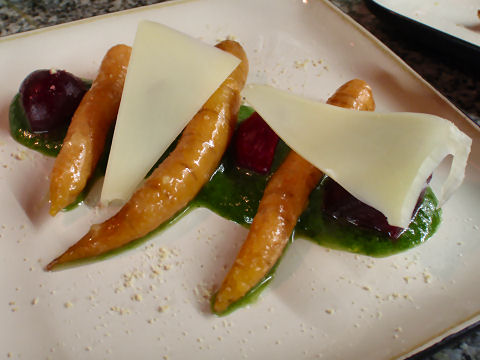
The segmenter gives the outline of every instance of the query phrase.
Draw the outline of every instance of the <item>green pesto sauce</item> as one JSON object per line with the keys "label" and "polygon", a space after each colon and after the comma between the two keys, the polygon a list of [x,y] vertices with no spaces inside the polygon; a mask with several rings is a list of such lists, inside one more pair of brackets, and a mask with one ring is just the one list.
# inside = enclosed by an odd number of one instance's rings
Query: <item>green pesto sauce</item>
{"label": "green pesto sauce", "polygon": [[441,221],[441,209],[437,208],[438,202],[431,188],[426,189],[423,201],[409,227],[396,239],[392,239],[377,231],[365,229],[342,223],[322,214],[322,207],[324,184],[332,179],[325,177],[310,196],[309,206],[301,216],[296,227],[297,235],[311,240],[323,246],[331,248],[374,257],[383,257],[399,253],[414,247],[424,242],[433,235]]}
{"label": "green pesto sauce", "polygon": [[[348,224],[339,222],[324,214],[322,208],[325,183],[332,179],[325,177],[311,193],[308,206],[299,219],[295,229],[296,237],[301,237],[312,241],[326,247],[376,257],[383,257],[391,255],[407,250],[420,244],[429,238],[436,230],[440,222],[441,210],[437,208],[437,199],[430,188],[426,189],[424,200],[407,230],[402,233],[399,238],[393,240],[379,231],[361,228]],[[208,208],[225,218],[232,220],[244,226],[250,225],[256,212],[266,184],[269,177],[251,173],[233,166],[231,157],[227,154],[216,172],[193,201],[192,204]],[[286,145],[281,142],[280,147],[281,158],[283,158]]]}
{"label": "green pesto sauce", "polygon": [[[410,226],[398,239],[394,240],[374,230],[362,229],[349,224],[342,224],[324,215],[322,208],[324,183],[331,180],[325,177],[311,194],[309,205],[300,218],[294,232],[298,236],[330,248],[377,257],[382,257],[398,253],[419,245],[433,235],[440,222],[441,210],[437,208],[437,200],[431,190],[427,189],[424,200]],[[265,187],[272,174],[276,170],[290,150],[286,144],[280,141],[277,147],[274,162],[271,170],[266,176],[235,166],[231,149],[228,149],[217,169],[208,182],[186,208],[151,233],[122,247],[92,259],[82,260],[68,266],[82,264],[105,259],[124,251],[141,245],[151,237],[177,221],[180,217],[197,207],[205,207],[226,218],[246,227],[250,225],[256,212]],[[30,148],[54,157],[61,148],[61,139],[58,139],[58,134],[53,134],[52,138],[45,134],[29,134],[28,125],[17,94],[10,107],[10,124],[12,136],[19,142]],[[224,315],[247,303],[252,302],[273,278],[278,262],[270,272],[243,298],[228,308]],[[251,116],[253,109],[242,106],[239,113],[239,122]],[[105,171],[107,155],[106,153],[97,169],[96,174],[90,184]],[[73,207],[81,201],[89,190],[88,186],[86,191],[80,195]],[[161,160],[175,147],[175,141],[163,156]]]}

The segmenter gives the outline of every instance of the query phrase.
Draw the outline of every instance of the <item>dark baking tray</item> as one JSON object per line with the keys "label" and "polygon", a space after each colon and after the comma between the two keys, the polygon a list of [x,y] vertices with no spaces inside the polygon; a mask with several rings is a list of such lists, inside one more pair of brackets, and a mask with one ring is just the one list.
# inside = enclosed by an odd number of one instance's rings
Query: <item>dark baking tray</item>
{"label": "dark baking tray", "polygon": [[478,69],[480,64],[480,47],[462,39],[432,27],[396,12],[380,4],[374,0],[364,0],[367,6],[379,19],[383,20],[396,29],[401,35],[406,36],[415,41],[420,42],[425,46],[448,57],[454,58],[458,61],[462,62],[462,65],[468,65],[474,68]]}

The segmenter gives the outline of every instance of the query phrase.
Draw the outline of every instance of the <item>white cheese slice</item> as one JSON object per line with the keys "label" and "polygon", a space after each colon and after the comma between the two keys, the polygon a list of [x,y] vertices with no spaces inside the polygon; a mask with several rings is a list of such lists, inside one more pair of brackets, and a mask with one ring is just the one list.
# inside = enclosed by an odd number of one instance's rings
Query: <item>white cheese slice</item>
{"label": "white cheese slice", "polygon": [[387,217],[389,224],[403,228],[407,227],[419,195],[427,179],[443,159],[450,154],[454,156],[448,177],[443,184],[439,199],[442,204],[462,182],[472,140],[450,122],[437,116],[413,113],[379,113],[349,110],[313,101],[263,85],[250,85],[242,92],[247,102],[258,112],[279,136],[296,152],[336,181],[355,197],[380,211]]}
{"label": "white cheese slice", "polygon": [[148,21],[144,21],[139,24],[133,47],[116,124],[101,197],[102,203],[117,200],[127,201],[151,168],[189,121],[241,61],[235,56],[160,24]]}

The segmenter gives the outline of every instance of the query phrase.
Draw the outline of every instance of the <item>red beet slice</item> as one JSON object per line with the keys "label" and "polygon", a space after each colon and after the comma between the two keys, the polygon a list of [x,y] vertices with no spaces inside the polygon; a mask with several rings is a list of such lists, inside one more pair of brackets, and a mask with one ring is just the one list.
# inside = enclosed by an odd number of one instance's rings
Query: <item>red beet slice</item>
{"label": "red beet slice", "polygon": [[[329,179],[326,183],[324,197],[324,210],[327,214],[340,221],[346,222],[362,228],[374,229],[383,233],[394,239],[399,237],[405,229],[389,225],[386,218],[381,212],[362,202],[353,196],[333,180]],[[425,189],[420,195],[411,218],[415,216],[424,198]]]}
{"label": "red beet slice", "polygon": [[256,111],[247,119],[240,124],[237,130],[234,140],[234,147],[235,159],[238,166],[249,169],[262,174],[266,174],[270,171],[274,156],[276,146],[279,140],[278,136],[261,117]]}

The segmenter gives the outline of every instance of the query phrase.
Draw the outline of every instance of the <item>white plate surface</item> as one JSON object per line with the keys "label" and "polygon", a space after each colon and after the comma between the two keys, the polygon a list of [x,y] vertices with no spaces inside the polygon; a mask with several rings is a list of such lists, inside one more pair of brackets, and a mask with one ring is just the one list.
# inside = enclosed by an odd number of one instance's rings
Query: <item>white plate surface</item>
{"label": "white plate surface", "polygon": [[420,1],[416,0],[371,0],[385,8],[440,31],[480,47],[480,19],[477,12],[480,11],[480,1],[476,0],[424,0]]}
{"label": "white plate surface", "polygon": [[[27,359],[190,359],[248,358],[253,359],[387,359],[401,357],[448,332],[478,320],[480,309],[480,288],[478,281],[480,270],[480,140],[479,131],[448,102],[370,35],[326,2],[291,0],[204,0],[167,3],[5,38],[0,43],[0,187],[0,285],[0,356]],[[245,46],[251,65],[249,82],[264,82],[324,101],[339,85],[354,77],[365,79],[373,87],[378,110],[428,112],[450,119],[474,139],[465,183],[444,208],[444,220],[437,234],[425,244],[400,255],[379,259],[328,250],[303,240],[296,241],[285,256],[274,282],[257,303],[223,318],[214,317],[209,311],[208,292],[220,283],[245,236],[245,230],[205,210],[195,211],[142,247],[110,260],[55,273],[43,272],[43,266],[86,232],[90,224],[106,217],[109,212],[84,206],[53,218],[48,217],[46,197],[52,160],[22,147],[11,139],[8,132],[8,107],[22,80],[31,71],[41,68],[63,68],[83,77],[93,77],[106,50],[116,43],[132,43],[137,23],[142,19],[158,21],[211,43],[232,35]]]}

